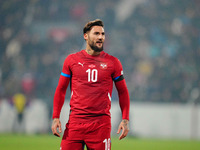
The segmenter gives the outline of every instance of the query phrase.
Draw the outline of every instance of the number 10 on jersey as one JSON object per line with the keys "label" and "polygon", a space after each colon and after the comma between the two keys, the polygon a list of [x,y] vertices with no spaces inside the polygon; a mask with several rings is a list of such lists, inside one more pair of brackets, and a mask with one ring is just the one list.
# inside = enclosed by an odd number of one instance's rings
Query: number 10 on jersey
{"label": "number 10 on jersey", "polygon": [[86,70],[87,75],[88,73],[88,82],[97,82],[98,74],[98,70],[96,69],[88,69],[89,70]]}

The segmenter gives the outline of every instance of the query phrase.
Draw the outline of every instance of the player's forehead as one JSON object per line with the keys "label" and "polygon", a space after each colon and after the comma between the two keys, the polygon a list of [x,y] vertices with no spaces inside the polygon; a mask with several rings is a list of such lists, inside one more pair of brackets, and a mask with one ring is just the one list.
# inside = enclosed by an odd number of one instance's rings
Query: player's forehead
{"label": "player's forehead", "polygon": [[94,33],[95,32],[104,33],[104,28],[101,26],[93,26],[90,31],[90,32]]}

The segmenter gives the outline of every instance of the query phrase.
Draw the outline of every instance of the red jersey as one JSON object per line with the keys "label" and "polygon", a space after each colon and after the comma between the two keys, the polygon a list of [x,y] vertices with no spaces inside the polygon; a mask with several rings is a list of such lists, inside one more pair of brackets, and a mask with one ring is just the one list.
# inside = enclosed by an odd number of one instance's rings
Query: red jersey
{"label": "red jersey", "polygon": [[84,50],[70,55],[65,59],[62,72],[59,81],[54,97],[53,118],[59,118],[61,109],[64,102],[66,90],[69,83],[71,80],[71,92],[70,109],[70,113],[69,122],[79,122],[97,121],[100,119],[106,118],[110,119],[111,98],[113,86],[113,82],[114,80],[118,92],[119,98],[119,103],[121,108],[122,114],[122,119],[126,119],[129,120],[129,109],[130,103],[128,91],[123,75],[122,66],[120,62],[117,58],[112,56],[108,54],[103,51],[97,56],[90,55]]}
{"label": "red jersey", "polygon": [[105,115],[110,116],[111,100],[112,91],[113,87],[113,81],[119,77],[123,74],[121,62],[116,58],[108,54],[103,51],[98,56],[94,56],[90,55],[84,50],[81,51],[70,55],[65,59],[63,69],[61,75],[71,78],[71,89],[70,112],[70,119],[81,118],[79,119],[90,118]]}

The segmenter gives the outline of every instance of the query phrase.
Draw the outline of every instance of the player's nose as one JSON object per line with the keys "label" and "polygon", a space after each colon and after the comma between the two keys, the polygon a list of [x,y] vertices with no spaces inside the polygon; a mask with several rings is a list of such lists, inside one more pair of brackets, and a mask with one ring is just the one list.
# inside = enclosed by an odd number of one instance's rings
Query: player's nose
{"label": "player's nose", "polygon": [[101,41],[104,39],[104,35],[100,34],[99,33],[98,40],[102,40]]}

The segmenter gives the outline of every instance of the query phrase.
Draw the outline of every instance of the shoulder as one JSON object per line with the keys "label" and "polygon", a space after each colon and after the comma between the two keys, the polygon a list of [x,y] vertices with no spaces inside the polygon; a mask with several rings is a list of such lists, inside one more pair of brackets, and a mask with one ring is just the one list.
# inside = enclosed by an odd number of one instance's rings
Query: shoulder
{"label": "shoulder", "polygon": [[74,59],[82,54],[82,52],[80,51],[78,52],[72,53],[68,55],[65,59],[65,61],[68,60]]}
{"label": "shoulder", "polygon": [[105,52],[104,53],[105,57],[106,57],[111,61],[114,63],[120,63],[120,60],[116,57]]}
{"label": "shoulder", "polygon": [[74,63],[77,58],[80,52],[75,52],[77,53],[72,53],[67,56],[64,61],[64,66],[68,66],[72,64],[73,64],[73,61]]}

